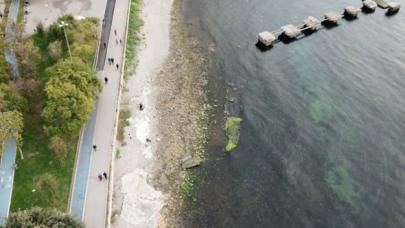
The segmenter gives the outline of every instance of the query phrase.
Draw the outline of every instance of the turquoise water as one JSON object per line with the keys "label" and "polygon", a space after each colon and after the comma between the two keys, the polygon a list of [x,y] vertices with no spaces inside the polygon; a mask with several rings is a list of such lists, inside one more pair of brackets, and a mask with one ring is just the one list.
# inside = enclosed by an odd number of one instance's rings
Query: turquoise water
{"label": "turquoise water", "polygon": [[[190,33],[198,38],[201,43],[214,51],[210,68],[210,78],[226,89],[229,102],[222,104],[230,108],[230,112],[243,117],[240,146],[228,155],[223,154],[223,135],[212,134],[209,154],[212,159],[196,171],[202,179],[202,184],[198,185],[195,202],[189,205],[183,216],[189,226],[198,227],[405,227],[405,22],[405,14],[402,10],[397,15],[387,16],[384,9],[377,9],[375,13],[360,13],[359,19],[350,21],[342,20],[339,26],[321,30],[302,39],[288,43],[279,42],[270,50],[263,52],[256,48],[256,35],[263,30],[277,30],[280,26],[290,23],[298,24],[309,15],[321,18],[324,13],[333,10],[340,11],[349,4],[360,5],[360,1],[349,0],[339,1],[287,0],[283,1],[267,0],[184,0],[182,7]],[[221,101],[226,94],[219,93],[211,95]],[[221,132],[218,126],[213,132]],[[400,1],[404,7],[405,1]]]}

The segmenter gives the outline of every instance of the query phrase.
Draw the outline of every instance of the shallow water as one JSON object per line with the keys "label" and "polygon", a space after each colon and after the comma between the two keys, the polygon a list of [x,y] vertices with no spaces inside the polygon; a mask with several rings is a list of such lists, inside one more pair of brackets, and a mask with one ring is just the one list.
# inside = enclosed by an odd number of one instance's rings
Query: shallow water
{"label": "shallow water", "polygon": [[[405,14],[402,10],[394,16],[385,16],[385,10],[379,8],[372,14],[360,13],[359,19],[351,21],[342,20],[337,27],[325,29],[288,44],[279,41],[271,50],[263,52],[256,48],[256,35],[263,30],[276,30],[281,26],[289,23],[300,24],[302,19],[310,15],[321,18],[324,13],[333,10],[339,11],[348,5],[359,5],[361,1],[349,0],[339,1],[287,0],[283,1],[267,0],[184,0],[183,9],[191,33],[199,38],[202,43],[214,51],[210,77],[223,82],[234,102],[230,104],[243,119],[240,146],[228,155],[223,155],[223,136],[212,135],[209,153],[212,159],[196,171],[202,178],[202,185],[197,188],[196,200],[184,214],[187,223],[196,227],[405,227],[405,88]],[[217,93],[217,100],[223,100],[224,93]]]}

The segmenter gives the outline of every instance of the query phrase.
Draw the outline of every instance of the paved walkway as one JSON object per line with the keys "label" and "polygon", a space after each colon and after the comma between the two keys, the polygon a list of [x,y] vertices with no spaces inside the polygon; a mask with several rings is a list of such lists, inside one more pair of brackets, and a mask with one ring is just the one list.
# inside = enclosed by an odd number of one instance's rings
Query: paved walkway
{"label": "paved walkway", "polygon": [[[8,140],[5,145],[5,151],[1,157],[0,166],[0,227],[5,225],[9,212],[13,187],[15,169],[16,153],[17,148],[15,140]],[[12,42],[15,40],[15,35],[13,32],[17,17],[19,8],[19,0],[12,0],[10,5],[7,25],[6,28],[6,40]],[[16,59],[14,53],[6,50],[5,57],[7,62],[9,62],[12,67],[15,78],[18,76],[18,69]]]}
{"label": "paved walkway", "polygon": [[[14,42],[16,38],[15,36],[14,29],[16,25],[17,18],[19,9],[20,0],[12,0],[10,4],[9,10],[8,19],[6,27],[6,40],[10,42]],[[8,63],[10,63],[12,69],[13,75],[15,78],[19,76],[17,61],[14,53],[8,50],[5,53],[5,58]]]}
{"label": "paved walkway", "polygon": [[[100,182],[96,176],[105,172],[110,176],[111,160],[113,156],[113,144],[115,140],[114,135],[119,98],[119,91],[121,76],[121,67],[123,60],[123,44],[118,43],[120,39],[124,41],[129,0],[108,0],[107,7],[113,4],[109,1],[114,1],[115,5],[112,20],[111,33],[106,36],[101,35],[108,40],[106,49],[101,48],[98,59],[101,61],[105,60],[104,51],[106,54],[107,58],[114,58],[114,65],[105,64],[105,66],[97,64],[99,71],[98,75],[104,83],[104,77],[108,77],[108,83],[104,85],[104,88],[97,103],[97,107],[94,113],[91,117],[90,121],[84,132],[80,146],[76,168],[74,182],[74,187],[72,193],[70,212],[74,215],[83,220],[88,228],[99,228],[106,227],[108,210],[109,181],[104,180]],[[108,15],[105,19],[104,32],[109,32]],[[97,145],[96,152],[91,148],[93,144]],[[104,42],[102,39],[99,46],[104,47]],[[92,121],[95,121],[94,130],[92,125]],[[107,8],[105,12],[109,15],[109,9]],[[115,64],[119,64],[117,69]]]}
{"label": "paved walkway", "polygon": [[16,151],[17,149],[15,140],[8,140],[5,147],[5,150],[1,158],[0,165],[0,228],[6,224],[10,206],[13,187],[13,184],[15,169]]}

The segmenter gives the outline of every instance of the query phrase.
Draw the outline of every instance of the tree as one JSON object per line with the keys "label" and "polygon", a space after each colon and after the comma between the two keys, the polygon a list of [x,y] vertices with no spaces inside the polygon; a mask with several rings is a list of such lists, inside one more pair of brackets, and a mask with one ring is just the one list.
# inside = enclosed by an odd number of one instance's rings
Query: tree
{"label": "tree", "polygon": [[28,228],[32,227],[43,228],[51,227],[66,228],[83,228],[85,227],[83,223],[75,219],[69,215],[61,212],[55,209],[44,209],[37,207],[35,207],[30,209],[16,212],[10,214],[7,221],[6,228]]}
{"label": "tree", "polygon": [[37,67],[39,64],[41,60],[41,56],[39,52],[39,47],[35,46],[31,39],[26,39],[28,40],[18,40],[12,44],[11,43],[11,47],[16,56],[19,72],[21,77],[26,78],[36,78],[37,76]]}
{"label": "tree", "polygon": [[10,139],[13,139],[17,141],[17,143],[21,144],[22,138],[21,134],[23,127],[23,120],[22,115],[20,112],[16,111],[8,111],[6,112],[0,112],[0,154],[3,152],[6,141]]}
{"label": "tree", "polygon": [[70,136],[76,134],[87,120],[89,115],[93,109],[93,106],[96,99],[101,88],[101,84],[90,67],[77,58],[62,60],[45,71],[49,79],[45,86],[45,91],[47,99],[46,104],[41,115],[45,122],[44,128],[48,135]]}
{"label": "tree", "polygon": [[18,92],[26,97],[34,97],[37,93],[39,91],[37,91],[39,83],[39,81],[35,79],[19,79],[14,82],[11,82],[12,85]]}
{"label": "tree", "polygon": [[5,56],[3,52],[0,52],[0,83],[7,83],[10,79],[10,67],[8,63],[5,58]]}
{"label": "tree", "polygon": [[68,152],[68,148],[66,143],[61,137],[57,136],[53,136],[52,138],[51,136],[50,142],[48,146],[48,148],[54,152],[56,156],[56,157],[59,161],[61,163],[66,159]]}
{"label": "tree", "polygon": [[95,55],[94,56],[95,51],[94,44],[93,46],[86,44],[82,44],[76,43],[72,45],[72,55],[76,57],[78,57],[83,60],[86,64],[91,65],[92,65]]}
{"label": "tree", "polygon": [[53,42],[51,42],[48,46],[49,54],[52,58],[53,60],[57,60],[61,57],[63,53],[62,50],[62,46],[61,41],[57,40]]}
{"label": "tree", "polygon": [[20,112],[24,111],[27,105],[27,100],[22,96],[13,88],[5,84],[0,84],[0,97],[4,100],[3,107],[0,107],[0,111],[10,111],[15,110]]}

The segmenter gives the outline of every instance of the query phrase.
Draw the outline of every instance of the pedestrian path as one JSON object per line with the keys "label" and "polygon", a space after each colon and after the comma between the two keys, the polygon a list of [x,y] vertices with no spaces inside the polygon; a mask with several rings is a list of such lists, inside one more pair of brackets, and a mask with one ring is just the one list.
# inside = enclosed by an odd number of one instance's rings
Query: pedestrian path
{"label": "pedestrian path", "polygon": [[81,138],[75,167],[76,167],[73,183],[73,187],[71,196],[69,212],[75,217],[81,220],[85,219],[84,218],[84,208],[86,195],[87,185],[90,167],[91,157],[93,150],[92,146],[93,144],[92,142],[94,133],[97,108],[91,115],[90,119],[83,132],[82,138]]}
{"label": "pedestrian path", "polygon": [[[8,140],[5,145],[5,150],[1,157],[0,166],[0,227],[6,224],[9,212],[13,187],[15,169],[16,153],[17,148],[15,140]],[[14,30],[16,23],[18,13],[19,9],[20,0],[12,0],[10,4],[7,24],[6,27],[6,40],[10,42],[15,41],[15,37]],[[10,51],[5,51],[5,59],[11,66],[14,76],[17,77],[19,73],[16,59],[14,54]]]}
{"label": "pedestrian path", "polygon": [[1,157],[0,164],[0,227],[5,226],[9,212],[11,202],[11,198],[13,189],[13,184],[15,169],[16,152],[17,148],[15,140],[8,140],[5,145],[5,150]]}
{"label": "pedestrian path", "polygon": [[[10,42],[14,42],[16,38],[15,36],[14,29],[16,25],[19,8],[20,0],[12,0],[10,4],[8,19],[6,27],[6,40]],[[6,60],[11,66],[13,74],[14,77],[18,77],[19,73],[16,58],[14,53],[8,50],[5,53],[5,58]]]}
{"label": "pedestrian path", "polygon": [[[111,165],[113,154],[113,147],[115,140],[115,134],[121,79],[124,45],[118,40],[124,40],[128,12],[129,0],[115,1],[117,0],[108,0],[106,7],[96,67],[100,80],[105,82],[103,89],[97,102],[97,108],[91,116],[89,123],[84,130],[82,139],[79,143],[78,157],[76,162],[75,175],[73,182],[73,189],[70,202],[70,213],[85,222],[86,227],[90,227],[100,228],[108,226],[109,203],[111,199],[109,194],[112,187],[112,182],[110,179]],[[107,58],[114,58],[117,65],[104,64]],[[108,179],[98,180],[98,175],[103,174],[101,173],[106,172]],[[92,150],[92,144],[97,145],[97,151]]]}

